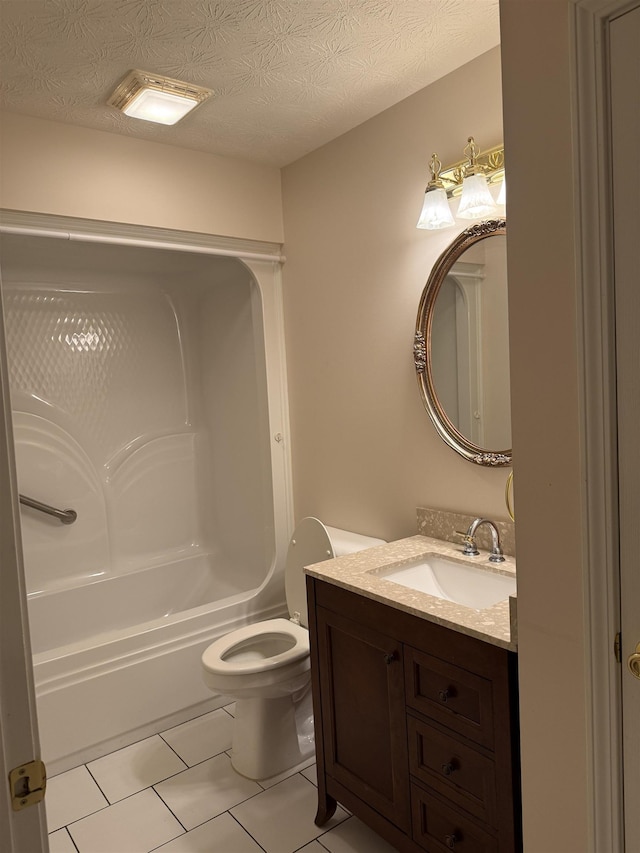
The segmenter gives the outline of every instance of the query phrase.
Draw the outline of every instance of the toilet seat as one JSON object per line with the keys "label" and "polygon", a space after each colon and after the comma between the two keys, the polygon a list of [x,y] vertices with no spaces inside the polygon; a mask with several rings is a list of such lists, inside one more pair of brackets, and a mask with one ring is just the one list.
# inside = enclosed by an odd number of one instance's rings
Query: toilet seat
{"label": "toilet seat", "polygon": [[[245,626],[229,633],[208,646],[202,656],[202,662],[205,669],[212,674],[227,675],[237,675],[264,672],[290,664],[309,656],[309,634],[306,629],[284,618],[278,618]],[[265,648],[265,655],[261,656],[260,644],[262,640]],[[275,649],[275,654],[269,654],[270,649]]]}

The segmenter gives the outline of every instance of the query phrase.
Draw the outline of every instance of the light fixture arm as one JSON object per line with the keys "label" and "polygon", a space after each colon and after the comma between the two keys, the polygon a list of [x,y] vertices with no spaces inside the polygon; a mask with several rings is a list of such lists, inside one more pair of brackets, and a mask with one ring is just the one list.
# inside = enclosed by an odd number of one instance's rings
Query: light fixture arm
{"label": "light fixture arm", "polygon": [[463,153],[468,157],[468,163],[465,168],[464,172],[464,176],[467,177],[479,174],[484,174],[485,170],[483,166],[478,163],[478,156],[480,153],[480,149],[476,144],[473,136],[468,137],[468,145],[463,149]]}
{"label": "light fixture arm", "polygon": [[435,151],[432,155],[428,165],[431,175],[431,177],[426,187],[426,191],[433,189],[443,189],[444,187],[442,180],[440,179],[440,175],[442,168],[442,164]]}
{"label": "light fixture arm", "polygon": [[439,173],[439,179],[442,183],[449,198],[459,196],[462,191],[462,185],[464,178],[477,174],[483,174],[487,179],[489,185],[495,185],[504,179],[505,171],[504,145],[502,144],[481,152],[473,137],[469,137],[467,145],[464,150],[465,159],[441,169]]}

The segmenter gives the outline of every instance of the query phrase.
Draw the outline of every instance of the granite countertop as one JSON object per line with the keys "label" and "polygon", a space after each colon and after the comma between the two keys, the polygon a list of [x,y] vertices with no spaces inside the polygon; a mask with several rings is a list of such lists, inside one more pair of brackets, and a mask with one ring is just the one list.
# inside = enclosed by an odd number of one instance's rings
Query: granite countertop
{"label": "granite countertop", "polygon": [[488,553],[483,550],[477,558],[463,555],[461,546],[422,535],[417,535],[305,567],[306,574],[427,620],[513,651],[517,651],[516,595],[483,610],[477,610],[402,586],[376,574],[392,567],[401,567],[429,554],[436,554],[499,574],[515,576],[516,571],[515,558],[507,556],[501,564],[493,564],[488,561]]}

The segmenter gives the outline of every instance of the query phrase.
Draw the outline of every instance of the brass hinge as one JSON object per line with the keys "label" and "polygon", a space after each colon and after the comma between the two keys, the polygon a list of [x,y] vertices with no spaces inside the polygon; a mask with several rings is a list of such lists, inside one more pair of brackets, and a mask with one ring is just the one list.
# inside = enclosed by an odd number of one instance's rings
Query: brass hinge
{"label": "brass hinge", "polygon": [[13,810],[18,811],[40,802],[44,799],[46,788],[46,766],[41,760],[34,760],[10,770],[9,777],[10,792]]}
{"label": "brass hinge", "polygon": [[614,645],[614,652],[617,662],[622,663],[622,654],[621,633],[619,632],[615,634]]}

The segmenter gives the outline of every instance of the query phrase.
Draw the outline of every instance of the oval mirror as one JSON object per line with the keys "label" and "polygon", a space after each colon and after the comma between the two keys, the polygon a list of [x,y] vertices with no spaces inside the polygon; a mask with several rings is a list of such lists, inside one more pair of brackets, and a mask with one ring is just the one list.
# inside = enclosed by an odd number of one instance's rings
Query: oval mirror
{"label": "oval mirror", "polygon": [[462,232],[438,259],[423,291],[419,306],[414,344],[414,361],[421,395],[425,406],[439,434],[447,444],[468,460],[480,465],[501,466],[511,465],[510,391],[506,249],[506,220],[496,219],[477,223]]}

